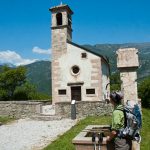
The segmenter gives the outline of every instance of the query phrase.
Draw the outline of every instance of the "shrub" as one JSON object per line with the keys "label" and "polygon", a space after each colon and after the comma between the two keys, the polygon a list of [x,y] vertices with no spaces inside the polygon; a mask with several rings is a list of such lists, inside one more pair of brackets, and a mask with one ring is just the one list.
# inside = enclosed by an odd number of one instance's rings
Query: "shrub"
{"label": "shrub", "polygon": [[145,79],[139,84],[138,88],[138,92],[140,99],[141,97],[142,102],[142,106],[146,108],[150,108],[150,75],[149,77]]}

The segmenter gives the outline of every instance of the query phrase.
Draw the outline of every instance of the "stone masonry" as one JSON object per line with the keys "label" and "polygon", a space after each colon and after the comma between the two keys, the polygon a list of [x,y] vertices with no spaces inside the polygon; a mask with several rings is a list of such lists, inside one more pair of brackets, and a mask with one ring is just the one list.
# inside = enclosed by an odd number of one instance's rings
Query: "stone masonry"
{"label": "stone masonry", "polygon": [[[68,14],[72,15],[74,13],[65,5],[62,5],[51,8],[50,10],[52,13],[52,23],[51,27],[52,37],[52,87],[53,103],[55,103],[56,102],[58,98],[57,97],[57,89],[60,85],[59,82],[61,81],[60,72],[60,65],[58,61],[58,58],[63,55],[67,52],[67,40],[71,41],[72,39],[72,30],[70,26],[68,26]],[[57,26],[57,19],[56,15],[59,13],[63,14],[62,15],[62,25]]]}
{"label": "stone masonry", "polygon": [[[76,114],[77,118],[80,118],[88,116],[94,116],[111,115],[112,113],[112,109],[113,109],[111,104],[107,104],[103,101],[92,101],[94,102],[86,101],[79,101],[81,102],[76,102],[75,106],[76,108]],[[60,116],[64,118],[71,118],[71,106],[70,102],[59,102],[55,104],[55,111],[57,116]]]}
{"label": "stone masonry", "polygon": [[121,88],[124,94],[124,103],[128,100],[136,100],[134,101],[138,102],[137,85],[137,69],[139,66],[138,54],[138,50],[134,48],[122,48],[124,49],[119,49],[117,52],[118,57],[117,58],[117,66],[120,71],[120,76],[122,83]]}
{"label": "stone masonry", "polygon": [[[72,15],[73,13],[69,6],[61,4],[61,5],[50,8],[52,16],[52,23],[51,27],[52,39],[52,100],[53,104],[61,102],[67,102],[71,103],[72,100],[81,101],[86,101],[87,103],[90,101],[103,101],[105,96],[106,92],[106,87],[109,82],[109,64],[106,58],[99,54],[77,44],[72,42]],[[107,89],[109,92],[109,87]]]}
{"label": "stone masonry", "polygon": [[[100,70],[101,72],[101,62],[100,58],[96,58],[98,59],[92,59],[91,61],[92,65],[92,69],[93,71],[91,73],[91,87],[97,87],[97,88],[98,94],[97,92],[99,99],[102,99],[101,90],[100,86],[102,81],[102,79],[100,75],[101,74]],[[97,100],[97,99],[98,98],[94,99]]]}
{"label": "stone masonry", "polygon": [[18,118],[30,117],[41,113],[41,106],[44,104],[41,102],[37,102],[21,101],[0,101],[0,116],[9,116],[13,117]]}

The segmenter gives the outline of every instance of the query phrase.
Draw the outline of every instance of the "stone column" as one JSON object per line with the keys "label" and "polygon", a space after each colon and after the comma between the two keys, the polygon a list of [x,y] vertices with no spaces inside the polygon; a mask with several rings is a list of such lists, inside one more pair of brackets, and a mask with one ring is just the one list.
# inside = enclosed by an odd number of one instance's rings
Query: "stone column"
{"label": "stone column", "polygon": [[121,87],[122,92],[123,90],[124,98],[124,103],[128,100],[133,100],[137,102],[138,102],[137,85],[137,70],[139,66],[138,54],[138,50],[134,48],[121,48],[123,49],[118,49],[117,54],[117,67],[120,71],[120,77],[122,82]]}
{"label": "stone column", "polygon": [[[137,70],[139,66],[138,54],[138,50],[134,48],[124,48],[122,49],[118,49],[117,54],[117,67],[120,71],[120,77],[122,82],[121,87],[122,92],[123,90],[124,98],[124,102],[125,104],[127,100],[132,100],[136,101],[137,104],[138,102],[137,84]],[[132,144],[132,150],[140,150],[140,144],[135,141],[133,141]]]}

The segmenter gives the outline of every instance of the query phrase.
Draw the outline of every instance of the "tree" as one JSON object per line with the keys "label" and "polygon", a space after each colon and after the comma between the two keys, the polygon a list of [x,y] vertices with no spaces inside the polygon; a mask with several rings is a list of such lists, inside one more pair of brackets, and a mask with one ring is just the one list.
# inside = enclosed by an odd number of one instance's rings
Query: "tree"
{"label": "tree", "polygon": [[5,65],[2,69],[1,73],[0,74],[0,99],[5,100],[11,100],[13,98],[14,94],[16,88],[20,86],[26,82],[26,70],[25,68],[21,66],[16,68],[10,68],[6,66]]}
{"label": "tree", "polygon": [[121,83],[120,76],[119,72],[117,72],[113,73],[110,77],[110,90],[112,91],[121,90]]}
{"label": "tree", "polygon": [[37,92],[37,87],[34,85],[33,85],[27,81],[27,82],[19,87],[17,87],[14,93],[13,99],[16,100],[41,100],[50,99],[50,96],[47,95],[42,93]]}
{"label": "tree", "polygon": [[26,82],[22,85],[18,87],[17,86],[14,92],[13,99],[18,100],[32,100],[33,98],[33,94],[34,96],[37,92],[37,91],[36,87],[27,81],[28,82]]}
{"label": "tree", "polygon": [[146,108],[150,108],[150,76],[148,77],[141,82],[140,83],[138,87],[138,91],[139,97],[140,97],[142,102],[142,106]]}
{"label": "tree", "polygon": [[36,86],[31,84],[30,82],[26,80],[26,68],[21,66],[17,68],[10,68],[6,66],[0,68],[0,100],[40,100],[49,99],[51,98],[47,95],[37,92],[37,88]]}

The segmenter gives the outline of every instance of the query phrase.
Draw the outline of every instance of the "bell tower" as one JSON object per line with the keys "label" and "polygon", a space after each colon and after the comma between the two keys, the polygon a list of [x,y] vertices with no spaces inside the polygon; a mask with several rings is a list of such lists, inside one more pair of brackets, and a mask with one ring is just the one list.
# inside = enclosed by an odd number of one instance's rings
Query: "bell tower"
{"label": "bell tower", "polygon": [[[72,11],[68,5],[65,5],[61,4],[61,5],[50,8],[50,10],[52,14],[52,23],[51,27],[52,39],[52,47],[53,55],[54,59],[56,57],[55,52],[57,53],[57,52],[61,54],[66,52],[67,46],[67,40],[72,41],[72,16],[73,12]],[[59,55],[58,57],[60,57]]]}
{"label": "bell tower", "polygon": [[52,15],[51,26],[51,32],[52,44],[51,42],[52,50],[52,59],[51,63],[52,67],[52,92],[53,104],[55,104],[58,100],[58,91],[57,89],[59,88],[61,80],[61,73],[59,59],[60,58],[67,53],[67,41],[72,41],[72,15],[73,13],[69,6],[61,4],[61,5],[53,7],[48,10],[50,10]]}

